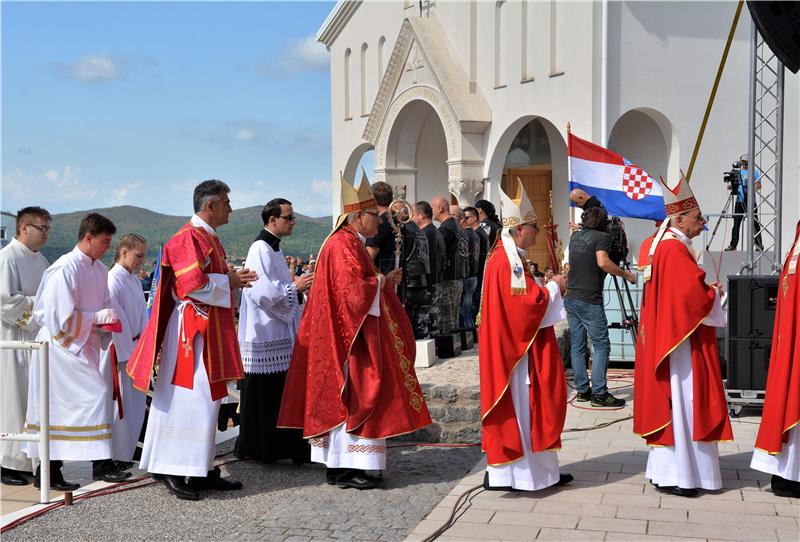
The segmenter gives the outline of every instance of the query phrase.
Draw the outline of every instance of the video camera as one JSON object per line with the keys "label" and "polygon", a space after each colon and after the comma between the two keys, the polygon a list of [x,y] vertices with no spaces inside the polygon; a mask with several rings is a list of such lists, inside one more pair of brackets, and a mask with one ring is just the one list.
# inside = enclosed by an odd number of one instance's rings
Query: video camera
{"label": "video camera", "polygon": [[732,163],[732,170],[723,172],[723,179],[726,184],[728,184],[728,188],[731,193],[737,193],[739,186],[741,182],[741,161],[737,161]]}

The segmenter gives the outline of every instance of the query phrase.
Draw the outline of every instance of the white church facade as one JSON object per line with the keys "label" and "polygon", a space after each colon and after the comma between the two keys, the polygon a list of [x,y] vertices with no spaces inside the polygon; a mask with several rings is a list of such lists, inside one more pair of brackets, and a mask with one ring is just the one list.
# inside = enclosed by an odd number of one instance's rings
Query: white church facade
{"label": "white church facade", "polygon": [[[358,183],[357,167],[365,152],[374,151],[374,178],[403,189],[409,202],[453,193],[463,205],[484,198],[496,203],[507,178],[520,177],[544,222],[558,223],[561,238],[567,238],[568,208],[567,124],[576,136],[609,148],[646,169],[652,177],[676,178],[679,168],[687,169],[737,2],[616,2],[507,0],[479,1],[339,0],[316,36],[330,50],[332,139],[333,216],[340,211],[339,175]],[[748,148],[750,16],[743,10],[691,181],[705,214],[720,213],[728,196],[722,175]],[[800,207],[800,78],[786,70],[783,181],[783,240],[792,238]],[[632,250],[654,230],[652,221],[625,220]],[[712,248],[719,250],[726,236],[718,235]]]}

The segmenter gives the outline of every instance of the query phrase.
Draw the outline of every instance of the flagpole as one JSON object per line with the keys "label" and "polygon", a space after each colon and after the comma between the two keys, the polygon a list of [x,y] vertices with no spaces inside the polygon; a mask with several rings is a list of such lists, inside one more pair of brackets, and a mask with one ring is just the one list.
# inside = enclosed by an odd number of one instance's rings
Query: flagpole
{"label": "flagpole", "polygon": [[[572,180],[571,153],[571,123],[567,122],[567,135],[568,157],[567,163],[568,169],[568,187]],[[568,241],[571,236],[572,232],[571,224],[577,222],[577,212],[575,208],[568,203]]]}

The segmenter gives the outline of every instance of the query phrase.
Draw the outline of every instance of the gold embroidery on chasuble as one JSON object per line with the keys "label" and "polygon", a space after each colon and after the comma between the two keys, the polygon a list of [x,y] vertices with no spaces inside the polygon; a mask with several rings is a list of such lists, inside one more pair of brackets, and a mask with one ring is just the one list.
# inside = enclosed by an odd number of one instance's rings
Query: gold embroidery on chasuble
{"label": "gold embroidery on chasuble", "polygon": [[789,287],[789,279],[788,275],[786,276],[785,276],[783,281],[782,284],[782,290],[784,298],[787,295]]}

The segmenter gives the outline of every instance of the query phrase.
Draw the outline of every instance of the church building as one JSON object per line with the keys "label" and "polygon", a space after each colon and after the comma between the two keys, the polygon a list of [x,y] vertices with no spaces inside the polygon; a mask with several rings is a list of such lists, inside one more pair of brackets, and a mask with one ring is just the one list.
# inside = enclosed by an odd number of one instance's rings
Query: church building
{"label": "church building", "polygon": [[[366,152],[373,151],[374,178],[403,191],[409,203],[451,193],[464,206],[484,197],[498,205],[498,190],[506,187],[507,180],[519,176],[543,223],[556,222],[561,239],[568,238],[568,196],[567,125],[574,135],[613,150],[643,168],[653,177],[677,178],[679,169],[687,169],[734,15],[737,2],[642,2],[537,0],[383,1],[339,0],[319,30],[316,38],[330,50],[332,141],[333,217],[340,211],[339,175],[358,183],[357,167]],[[740,19],[692,177],[692,186],[705,214],[721,213],[729,194],[722,175],[748,150],[749,82],[751,19],[745,7]],[[800,78],[786,69],[783,180],[783,240],[792,238],[800,204],[799,175]],[[653,230],[653,221],[625,219],[632,253]],[[712,249],[721,250],[724,236],[719,234]],[[548,260],[543,242],[540,261]]]}

